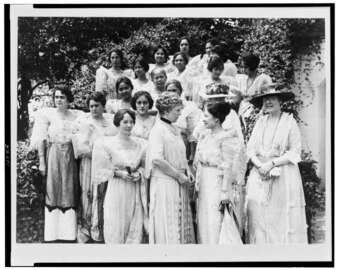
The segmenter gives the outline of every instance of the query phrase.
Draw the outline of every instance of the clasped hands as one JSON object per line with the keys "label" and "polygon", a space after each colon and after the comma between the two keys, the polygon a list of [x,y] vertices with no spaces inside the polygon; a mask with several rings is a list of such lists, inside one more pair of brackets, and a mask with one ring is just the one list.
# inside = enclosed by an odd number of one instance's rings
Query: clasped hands
{"label": "clasped hands", "polygon": [[177,177],[177,181],[182,185],[186,184],[193,185],[194,185],[195,181],[195,179],[193,175],[188,171],[187,172],[187,176],[185,173],[181,172],[178,173]]}
{"label": "clasped hands", "polygon": [[117,170],[115,173],[116,176],[121,178],[127,181],[135,182],[140,180],[141,178],[141,176],[139,172],[137,171],[130,174],[126,171],[122,170]]}

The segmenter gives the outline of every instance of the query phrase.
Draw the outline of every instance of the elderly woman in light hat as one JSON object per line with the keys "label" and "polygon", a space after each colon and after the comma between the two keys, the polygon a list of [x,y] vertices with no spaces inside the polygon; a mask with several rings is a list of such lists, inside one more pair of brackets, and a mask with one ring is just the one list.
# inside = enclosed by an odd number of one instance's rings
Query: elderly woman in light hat
{"label": "elderly woman in light hat", "polygon": [[150,244],[184,244],[195,243],[194,231],[192,221],[192,217],[188,194],[188,184],[192,178],[188,170],[185,146],[179,130],[172,124],[176,122],[181,113],[182,105],[182,101],[176,93],[168,92],[163,92],[157,99],[156,104],[160,117],[156,122],[150,133],[148,147],[146,155],[146,163],[145,174],[147,178],[150,178],[150,207],[149,230],[149,240]]}
{"label": "elderly woman in light hat", "polygon": [[294,97],[293,93],[279,91],[275,85],[270,84],[262,87],[260,94],[251,99],[251,103],[257,107],[261,107],[265,114],[259,118],[254,128],[250,139],[247,146],[247,151],[248,157],[254,165],[248,178],[247,185],[246,207],[248,224],[248,242],[251,244],[275,244],[298,243],[307,243],[307,229],[305,211],[305,202],[301,177],[298,166],[298,162],[300,162],[301,144],[301,135],[297,123],[291,114],[282,112],[281,108],[282,102],[286,101]]}

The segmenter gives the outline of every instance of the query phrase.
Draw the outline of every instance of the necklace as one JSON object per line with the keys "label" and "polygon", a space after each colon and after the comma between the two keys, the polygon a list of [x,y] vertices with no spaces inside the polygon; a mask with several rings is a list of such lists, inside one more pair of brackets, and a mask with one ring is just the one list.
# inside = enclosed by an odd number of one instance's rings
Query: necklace
{"label": "necklace", "polygon": [[[282,115],[282,112],[281,112],[277,122],[275,130],[274,130],[271,142],[271,145],[275,144],[274,143],[274,139],[276,132],[278,128],[279,123]],[[265,139],[265,133],[267,125],[264,128],[262,140],[262,145],[264,150],[265,148],[265,142],[264,137]]]}

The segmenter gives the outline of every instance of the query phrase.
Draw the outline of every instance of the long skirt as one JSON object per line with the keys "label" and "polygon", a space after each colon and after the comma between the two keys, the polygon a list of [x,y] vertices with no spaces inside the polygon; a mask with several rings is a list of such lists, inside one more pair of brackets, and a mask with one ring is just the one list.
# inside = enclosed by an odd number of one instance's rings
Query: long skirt
{"label": "long skirt", "polygon": [[219,240],[220,231],[223,218],[223,214],[218,210],[221,200],[222,178],[219,174],[219,170],[217,168],[209,167],[202,167],[201,171],[199,187],[197,212],[198,240],[198,244],[218,244]]}
{"label": "long skirt", "polygon": [[45,220],[44,241],[64,240],[68,240],[72,241],[76,240],[77,229],[76,220],[76,211],[78,204],[78,185],[77,166],[74,157],[73,149],[71,143],[50,143],[47,152],[47,171],[45,207]]}
{"label": "long skirt", "polygon": [[143,226],[144,216],[140,190],[140,181],[136,182],[131,182],[116,177],[108,181],[108,184],[105,196],[104,205],[104,242],[110,244],[136,244],[141,243],[143,236]]}
{"label": "long skirt", "polygon": [[282,171],[281,176],[273,179],[266,180],[262,180],[256,168],[252,169],[247,182],[247,188],[246,207],[248,223],[248,239],[250,244],[276,244],[299,243],[307,243],[307,229],[305,211],[305,204],[303,188],[300,173],[297,164],[288,164],[282,166]]}
{"label": "long skirt", "polygon": [[168,177],[160,177],[152,176],[150,190],[150,202],[149,225],[149,244],[190,244],[195,243],[195,239],[193,226],[193,222],[188,193],[187,185],[180,185],[175,179]]}

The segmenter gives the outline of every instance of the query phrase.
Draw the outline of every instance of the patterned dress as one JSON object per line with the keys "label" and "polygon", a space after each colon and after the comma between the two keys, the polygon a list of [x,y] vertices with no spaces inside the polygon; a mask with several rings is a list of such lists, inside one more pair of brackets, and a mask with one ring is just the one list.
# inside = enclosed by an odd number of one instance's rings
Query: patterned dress
{"label": "patterned dress", "polygon": [[76,159],[77,158],[81,158],[79,178],[81,190],[80,197],[80,205],[78,215],[78,232],[77,241],[83,243],[91,239],[98,241],[102,241],[102,231],[99,231],[98,220],[93,220],[93,212],[101,211],[102,202],[98,199],[103,196],[95,196],[95,201],[93,198],[94,193],[100,193],[99,187],[93,184],[91,180],[92,156],[92,150],[94,142],[98,139],[104,136],[111,136],[117,134],[117,129],[113,123],[113,115],[109,114],[103,114],[103,121],[97,122],[92,118],[90,113],[79,116],[73,123],[72,128],[72,140]]}
{"label": "patterned dress", "polygon": [[68,110],[70,117],[64,120],[59,117],[55,108],[41,108],[37,114],[31,138],[31,148],[37,149],[39,144],[44,141],[47,143],[46,166],[46,183],[45,210],[44,241],[67,240],[73,241],[76,240],[77,231],[76,212],[78,208],[79,185],[78,180],[78,175],[73,148],[71,140],[71,125],[81,112],[72,110]]}

